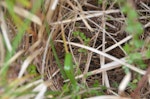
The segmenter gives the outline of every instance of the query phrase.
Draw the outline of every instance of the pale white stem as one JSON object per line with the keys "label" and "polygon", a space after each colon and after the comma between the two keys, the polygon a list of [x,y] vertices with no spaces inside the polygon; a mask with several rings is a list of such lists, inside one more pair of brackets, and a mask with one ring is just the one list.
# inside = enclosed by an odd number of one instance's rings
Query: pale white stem
{"label": "pale white stem", "polygon": [[8,33],[7,29],[8,31],[6,23],[4,17],[3,12],[0,8],[0,16],[1,24],[0,24],[2,32],[6,45],[6,47],[7,47],[9,52],[13,51],[12,50],[12,46],[9,39],[8,34]]}
{"label": "pale white stem", "polygon": [[51,8],[53,10],[55,10],[59,0],[54,0],[52,5]]}
{"label": "pale white stem", "polygon": [[109,47],[104,51],[107,52],[113,49],[122,44],[126,42],[132,38],[131,34],[130,36],[129,36],[125,38],[119,42]]}
{"label": "pale white stem", "polygon": [[126,75],[121,82],[118,89],[119,89],[119,92],[120,94],[124,91],[131,79],[131,72],[127,73]]}
{"label": "pale white stem", "polygon": [[120,96],[108,95],[105,95],[101,96],[97,96],[89,98],[84,98],[87,99],[130,99],[132,98],[119,97]]}
{"label": "pale white stem", "polygon": [[47,90],[47,86],[43,83],[41,83],[41,84],[37,86],[37,87],[33,89],[33,92],[40,92],[36,95],[35,99],[44,99],[44,95]]}

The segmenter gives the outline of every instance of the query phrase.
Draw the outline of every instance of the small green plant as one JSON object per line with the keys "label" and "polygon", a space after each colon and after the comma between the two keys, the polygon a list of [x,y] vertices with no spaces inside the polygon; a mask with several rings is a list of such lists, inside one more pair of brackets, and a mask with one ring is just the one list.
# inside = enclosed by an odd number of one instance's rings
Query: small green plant
{"label": "small green plant", "polygon": [[100,96],[105,94],[105,91],[108,89],[104,86],[100,86],[99,81],[97,80],[95,80],[94,85],[93,83],[92,88],[87,88],[88,91],[82,95],[84,96],[82,97],[86,97],[85,98],[89,96],[89,95],[92,96]]}
{"label": "small green plant", "polygon": [[103,2],[103,0],[98,0],[98,4],[102,4]]}
{"label": "small green plant", "polygon": [[90,38],[87,38],[85,34],[84,33],[79,31],[75,31],[74,33],[73,31],[73,36],[76,37],[77,37],[81,38],[84,44],[87,45],[89,44],[90,40]]}
{"label": "small green plant", "polygon": [[112,85],[114,88],[118,88],[119,86],[119,84],[117,82],[113,82]]}
{"label": "small green plant", "polygon": [[135,63],[136,60],[142,60],[141,53],[140,55],[137,51],[143,46],[143,40],[140,39],[141,34],[142,36],[143,30],[141,23],[138,20],[138,15],[132,4],[130,4],[130,3],[123,0],[121,0],[119,1],[122,6],[122,8],[121,8],[123,13],[126,14],[127,18],[126,16],[127,25],[126,28],[126,32],[132,35],[133,37],[132,41],[130,41],[130,43],[125,45],[124,47],[125,51],[129,54],[129,59],[130,61],[128,62],[132,63]]}
{"label": "small green plant", "polygon": [[137,86],[138,81],[139,80],[135,79],[127,85],[130,87],[131,91],[135,89]]}
{"label": "small green plant", "polygon": [[[73,32],[73,36],[78,38],[82,40],[85,46],[86,44],[88,47],[90,40],[90,38],[86,37],[86,35],[82,32],[78,31],[74,31],[76,32]],[[78,52],[82,53],[86,53],[86,50],[81,48],[77,50],[79,51]]]}
{"label": "small green plant", "polygon": [[62,37],[64,45],[65,51],[64,67],[64,70],[67,77],[70,81],[71,85],[71,88],[69,88],[74,90],[70,92],[72,92],[72,94],[71,94],[73,99],[77,98],[78,96],[74,93],[77,93],[79,91],[80,87],[79,88],[78,83],[76,79],[75,80],[74,70],[73,66],[72,55],[69,51],[66,41],[64,30],[63,24],[61,25],[62,33]]}
{"label": "small green plant", "polygon": [[[90,96],[91,97],[91,96],[101,96],[101,95],[104,95],[107,88],[105,86],[100,86],[99,83],[96,82],[93,86],[92,88],[87,88],[87,89],[85,88],[84,89],[88,90],[84,94],[82,94],[82,98],[85,98]],[[97,83],[97,84],[96,84]],[[95,86],[96,85],[96,86]]]}
{"label": "small green plant", "polygon": [[30,75],[37,75],[38,73],[36,69],[36,66],[33,64],[32,64],[28,66],[27,71]]}
{"label": "small green plant", "polygon": [[[132,2],[122,0],[118,0],[118,1],[121,6],[121,10],[126,16],[126,23],[127,21],[126,28],[126,32],[130,34],[133,37],[131,41],[127,44],[125,44],[124,48],[128,55],[127,61],[129,62],[127,63],[133,64],[137,66],[139,67],[137,68],[146,69],[147,67],[147,66],[144,62],[142,58],[142,56],[139,52],[139,51],[143,46],[146,47],[148,46],[144,45],[144,41],[141,39],[140,38],[140,37],[144,31],[142,25],[138,20],[138,15],[136,11]],[[135,79],[132,80],[134,81],[129,83],[129,88],[130,86],[131,90],[135,89],[137,85],[137,82],[140,80],[141,76],[140,74],[135,73],[136,75],[135,74]],[[125,67],[123,67],[126,73],[129,72],[129,69]],[[145,52],[150,53],[150,51],[148,50]],[[148,54],[147,59],[148,57],[150,54]]]}

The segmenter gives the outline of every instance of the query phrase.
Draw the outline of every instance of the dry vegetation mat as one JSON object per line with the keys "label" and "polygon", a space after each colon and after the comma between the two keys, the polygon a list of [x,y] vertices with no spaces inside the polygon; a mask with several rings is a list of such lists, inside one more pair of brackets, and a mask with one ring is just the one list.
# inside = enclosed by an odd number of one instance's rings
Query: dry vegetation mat
{"label": "dry vegetation mat", "polygon": [[0,99],[52,99],[84,99],[82,98],[91,99],[150,99],[150,0],[0,0]]}

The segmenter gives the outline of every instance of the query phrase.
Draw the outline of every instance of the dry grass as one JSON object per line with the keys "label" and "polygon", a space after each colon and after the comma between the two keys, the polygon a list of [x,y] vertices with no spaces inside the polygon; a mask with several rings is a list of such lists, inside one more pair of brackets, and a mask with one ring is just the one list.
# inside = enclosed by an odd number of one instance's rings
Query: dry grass
{"label": "dry grass", "polygon": [[[18,32],[19,27],[14,25],[15,23],[13,19],[8,12],[8,6],[5,1],[0,1],[0,6],[4,8],[0,10],[0,22],[1,26],[0,43],[0,68],[4,65],[10,65],[7,74],[7,81],[8,85],[9,83],[20,79],[24,79],[23,81],[17,82],[17,86],[18,90],[24,90],[30,88],[32,89],[32,92],[39,92],[36,94],[27,95],[29,99],[29,97],[35,97],[35,99],[40,99],[44,97],[49,98],[58,98],[62,97],[65,99],[71,98],[71,95],[65,95],[63,91],[62,86],[70,80],[63,79],[54,56],[50,42],[52,40],[55,46],[58,57],[60,62],[63,67],[64,64],[65,50],[62,39],[61,31],[63,31],[65,36],[67,46],[73,57],[73,62],[75,66],[75,77],[82,89],[75,95],[81,95],[91,90],[98,90],[102,88],[97,87],[97,89],[92,89],[94,83],[98,80],[99,86],[106,86],[107,91],[105,91],[103,96],[93,96],[83,97],[87,99],[131,99],[130,93],[131,94],[133,90],[127,85],[135,79],[137,73],[143,76],[147,73],[145,69],[144,71],[134,64],[129,64],[126,59],[128,55],[124,49],[123,46],[130,41],[133,37],[129,33],[125,32],[126,22],[126,16],[121,12],[120,7],[117,2],[117,0],[103,0],[102,4],[98,4],[98,0],[46,0],[42,4],[41,8],[36,10],[37,11],[31,14],[31,9],[36,1],[37,0],[30,0],[31,7],[23,7],[20,3],[16,4],[13,10],[23,22],[26,19],[30,20],[31,22],[28,27],[24,34],[20,44],[19,44],[15,53],[8,61],[4,61],[7,53],[11,52],[13,48],[12,42]],[[139,16],[139,21],[143,24],[144,32],[141,37],[148,45],[150,41],[149,37],[150,29],[150,4],[147,0],[146,2],[141,0],[136,6]],[[140,97],[148,99],[150,96],[149,84],[147,80],[147,83],[141,87],[143,87],[140,92]],[[88,38],[90,38],[89,44],[86,46],[82,37],[75,37],[72,33],[76,31],[81,31]],[[30,75],[27,69],[32,64],[36,65],[37,71],[37,75]],[[142,54],[146,52],[144,47],[137,51],[142,55],[143,59],[149,67],[150,61]],[[49,95],[44,94],[50,91],[62,91],[61,96]],[[124,73],[123,66],[129,67],[130,72],[126,74]],[[5,87],[0,85],[0,96],[4,93]],[[79,52],[78,49],[86,49],[86,52]],[[28,84],[24,89],[19,88],[25,85]],[[113,84],[118,83],[118,85],[116,88]],[[23,99],[26,97],[22,96],[18,99]],[[38,77],[34,82],[32,79]],[[86,86],[85,90],[82,85]],[[4,70],[0,69],[0,73]],[[69,86],[70,84],[66,85]]]}

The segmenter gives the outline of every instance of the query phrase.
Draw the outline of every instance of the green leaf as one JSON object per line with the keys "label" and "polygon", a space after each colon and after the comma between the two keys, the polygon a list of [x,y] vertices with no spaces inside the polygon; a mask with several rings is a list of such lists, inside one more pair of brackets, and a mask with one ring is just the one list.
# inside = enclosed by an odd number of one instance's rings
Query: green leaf
{"label": "green leaf", "polygon": [[130,54],[129,57],[130,60],[141,60],[142,58],[141,54],[137,52]]}
{"label": "green leaf", "polygon": [[70,81],[75,88],[77,85],[77,81],[75,79],[74,72],[73,68],[72,57],[71,53],[66,53],[65,56],[64,69],[68,78],[70,79]]}
{"label": "green leaf", "polygon": [[99,87],[99,81],[97,80],[96,79],[93,85],[93,87]]}
{"label": "green leaf", "polygon": [[147,50],[146,53],[146,57],[149,58],[150,58],[150,50]]}
{"label": "green leaf", "polygon": [[60,59],[58,57],[55,46],[54,45],[52,40],[51,38],[50,42],[52,49],[52,51],[54,55],[54,57],[56,61],[57,65],[60,70],[60,74],[61,73],[63,78],[66,79],[67,78],[64,70],[62,64],[61,66]]}
{"label": "green leaf", "polygon": [[123,47],[127,54],[128,53],[129,54],[132,50],[132,48],[129,44],[125,44],[125,46]]}
{"label": "green leaf", "polygon": [[24,6],[25,7],[30,7],[30,1],[28,0],[15,0]]}
{"label": "green leaf", "polygon": [[131,19],[135,20],[138,16],[135,10],[131,9],[129,10],[128,11],[128,17]]}
{"label": "green leaf", "polygon": [[136,33],[140,35],[144,32],[144,30],[142,24],[138,23],[136,25]]}
{"label": "green leaf", "polygon": [[103,0],[98,0],[98,4],[102,4]]}
{"label": "green leaf", "polygon": [[140,48],[144,45],[144,41],[137,39],[133,41],[134,44],[136,48]]}
{"label": "green leaf", "polygon": [[133,28],[129,26],[127,27],[126,28],[126,32],[130,33],[130,34],[134,32]]}
{"label": "green leaf", "polygon": [[74,33],[73,31],[73,36],[77,37],[78,35],[79,37],[79,31],[75,31]]}
{"label": "green leaf", "polygon": [[121,9],[121,11],[124,13],[128,13],[126,12],[130,9],[127,8],[130,8],[126,5],[124,5]]}
{"label": "green leaf", "polygon": [[137,84],[135,83],[130,82],[128,85],[133,91],[137,86]]}
{"label": "green leaf", "polygon": [[86,53],[86,50],[82,48],[80,48],[79,47],[78,52],[82,53]]}
{"label": "green leaf", "polygon": [[125,66],[121,67],[125,70],[124,71],[126,74],[130,72],[128,71],[130,71],[128,67]]}
{"label": "green leaf", "polygon": [[119,84],[117,82],[113,82],[112,85],[114,88],[118,88],[119,86]]}
{"label": "green leaf", "polygon": [[146,69],[147,67],[147,66],[142,59],[140,60],[135,61],[136,64],[142,69]]}
{"label": "green leaf", "polygon": [[138,81],[139,80],[135,79],[131,82],[136,83],[138,83]]}
{"label": "green leaf", "polygon": [[87,45],[88,45],[90,41],[90,38],[88,38],[84,40],[86,46]]}
{"label": "green leaf", "polygon": [[70,91],[70,90],[67,84],[64,84],[62,88],[65,94],[66,93]]}
{"label": "green leaf", "polygon": [[37,74],[36,66],[33,64],[32,64],[28,66],[27,71],[28,73],[32,75],[33,74]]}
{"label": "green leaf", "polygon": [[82,39],[85,38],[87,37],[85,36],[84,33],[81,32],[79,35]]}

